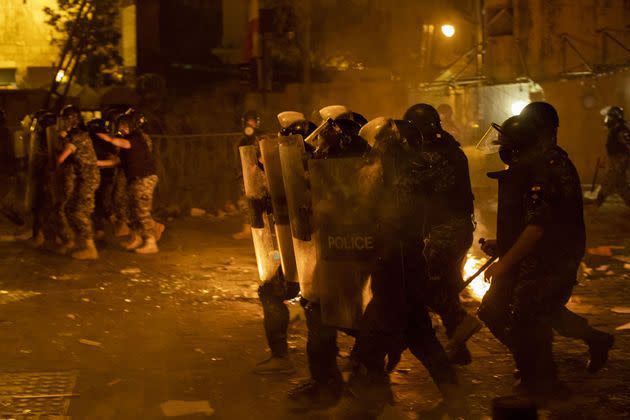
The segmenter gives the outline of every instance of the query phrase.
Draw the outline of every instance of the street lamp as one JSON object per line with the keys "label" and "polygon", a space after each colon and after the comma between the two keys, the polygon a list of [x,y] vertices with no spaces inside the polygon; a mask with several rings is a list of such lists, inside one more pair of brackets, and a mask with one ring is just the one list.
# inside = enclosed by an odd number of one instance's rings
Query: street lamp
{"label": "street lamp", "polygon": [[445,37],[450,38],[454,36],[455,32],[455,28],[453,25],[449,24],[445,24],[441,26],[441,31],[442,33]]}

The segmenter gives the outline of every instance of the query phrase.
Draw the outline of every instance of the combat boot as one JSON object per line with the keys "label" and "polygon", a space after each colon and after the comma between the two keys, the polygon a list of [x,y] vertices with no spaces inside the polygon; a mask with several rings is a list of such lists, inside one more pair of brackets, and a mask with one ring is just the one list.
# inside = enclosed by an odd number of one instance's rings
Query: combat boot
{"label": "combat boot", "polygon": [[114,231],[116,237],[123,237],[129,235],[131,232],[129,227],[127,223],[122,222],[116,225]]}
{"label": "combat boot", "polygon": [[258,363],[256,367],[254,368],[253,373],[261,375],[286,374],[290,374],[295,373],[296,370],[291,360],[288,356],[273,356],[268,359],[262,362]]}
{"label": "combat boot", "polygon": [[589,373],[593,374],[600,370],[604,366],[608,359],[608,354],[614,343],[614,337],[610,334],[598,331],[596,331],[590,339],[586,340],[589,350],[590,359],[587,368]]}
{"label": "combat boot", "polygon": [[98,252],[95,245],[94,240],[85,240],[85,247],[81,250],[72,253],[72,258],[80,260],[95,260],[99,258]]}
{"label": "combat boot", "polygon": [[138,248],[142,246],[143,242],[141,236],[134,232],[131,237],[129,241],[125,242],[122,243],[122,245],[125,249],[129,251],[133,251]]}
{"label": "combat boot", "polygon": [[150,236],[146,238],[146,239],[143,246],[140,247],[135,249],[135,252],[141,254],[154,254],[159,252],[155,237],[151,236]]}
{"label": "combat boot", "polygon": [[40,231],[32,238],[31,242],[33,247],[38,248],[42,247],[44,245],[45,239],[44,235],[42,231]]}
{"label": "combat boot", "polygon": [[76,247],[76,243],[73,241],[69,241],[60,245],[54,249],[54,252],[61,255],[66,255],[72,252]]}
{"label": "combat boot", "polygon": [[290,390],[288,396],[293,405],[293,409],[297,411],[320,410],[329,408],[337,404],[342,396],[344,385],[343,380],[339,374],[339,377],[329,379],[326,383],[309,379],[298,384],[297,386]]}
{"label": "combat boot", "polygon": [[165,230],[165,225],[158,222],[156,222],[155,225],[155,236],[156,242],[159,242]]}

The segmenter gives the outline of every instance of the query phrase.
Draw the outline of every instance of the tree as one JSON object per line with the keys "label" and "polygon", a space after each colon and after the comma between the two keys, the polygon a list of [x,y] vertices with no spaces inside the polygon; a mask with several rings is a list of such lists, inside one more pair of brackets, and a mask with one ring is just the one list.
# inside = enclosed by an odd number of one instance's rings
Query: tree
{"label": "tree", "polygon": [[[57,8],[45,7],[44,11],[47,16],[46,23],[54,29],[53,43],[61,48],[63,58],[63,52],[66,47],[70,54],[77,57],[77,76],[80,82],[94,86],[109,82],[115,81],[120,78],[119,66],[123,63],[119,53],[120,31],[116,25],[119,11],[119,0],[57,0]],[[72,78],[73,74],[65,76]]]}

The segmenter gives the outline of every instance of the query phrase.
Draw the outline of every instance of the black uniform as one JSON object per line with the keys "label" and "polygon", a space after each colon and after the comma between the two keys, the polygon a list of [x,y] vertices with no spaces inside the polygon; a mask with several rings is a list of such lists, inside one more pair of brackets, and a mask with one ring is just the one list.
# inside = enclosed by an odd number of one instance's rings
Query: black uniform
{"label": "black uniform", "polygon": [[560,317],[576,283],[577,271],[585,250],[585,229],[583,215],[581,184],[576,170],[566,153],[557,146],[546,151],[534,164],[489,174],[499,180],[499,202],[497,228],[497,249],[499,257],[503,256],[514,244],[527,225],[541,226],[545,231],[536,249],[521,261],[503,278],[495,279],[480,308],[479,315],[492,331],[512,352],[524,385],[544,393],[558,380],[552,353],[552,322]]}
{"label": "black uniform", "polygon": [[630,181],[628,171],[630,163],[630,130],[623,120],[618,120],[609,130],[606,145],[607,157],[607,167],[602,186],[597,202],[600,206],[609,195],[617,193],[622,197],[626,204],[630,206]]}
{"label": "black uniform", "polygon": [[425,219],[423,236],[426,242],[424,253],[427,261],[429,274],[426,289],[430,307],[439,314],[446,329],[447,336],[451,337],[457,327],[467,315],[460,301],[459,295],[463,283],[462,270],[468,250],[472,244],[474,227],[473,222],[473,199],[467,159],[458,142],[447,132],[441,130],[440,137],[436,141],[423,141],[420,153],[414,163],[416,181],[424,202],[424,215]]}
{"label": "black uniform", "polygon": [[[381,246],[380,258],[371,278],[372,299],[365,310],[362,327],[358,333],[353,355],[358,365],[351,375],[349,383],[352,393],[361,400],[363,407],[377,415],[390,397],[386,371],[393,369],[404,349],[408,347],[414,356],[424,365],[434,381],[444,391],[446,386],[457,384],[456,374],[449,362],[446,352],[436,337],[428,311],[426,285],[429,274],[423,253],[424,247],[422,238],[424,197],[417,188],[415,173],[412,169],[411,151],[402,147],[398,150],[388,150],[380,157],[383,167],[384,190],[375,206],[378,213],[375,218],[380,226]],[[387,354],[388,359],[387,370],[384,363]]]}

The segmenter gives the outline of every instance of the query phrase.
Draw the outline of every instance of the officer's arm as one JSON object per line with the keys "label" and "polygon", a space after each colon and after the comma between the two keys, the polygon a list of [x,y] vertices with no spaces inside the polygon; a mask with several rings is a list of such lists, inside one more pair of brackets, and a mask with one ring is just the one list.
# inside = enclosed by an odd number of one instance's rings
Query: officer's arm
{"label": "officer's arm", "polygon": [[66,159],[76,150],[76,146],[75,146],[71,143],[67,143],[63,150],[59,155],[57,159],[57,161],[58,165],[59,165],[63,164]]}
{"label": "officer's arm", "polygon": [[530,224],[523,231],[519,236],[517,240],[514,244],[503,257],[501,260],[504,270],[508,271],[510,269],[528,255],[531,254],[544,234],[544,230],[543,226]]}
{"label": "officer's arm", "polygon": [[105,141],[106,141],[120,148],[126,149],[130,149],[131,148],[131,144],[128,140],[121,138],[115,137],[111,137],[108,135],[104,133],[97,133],[98,136]]}

